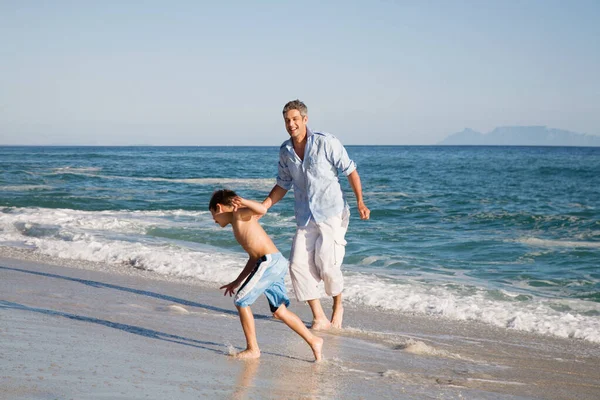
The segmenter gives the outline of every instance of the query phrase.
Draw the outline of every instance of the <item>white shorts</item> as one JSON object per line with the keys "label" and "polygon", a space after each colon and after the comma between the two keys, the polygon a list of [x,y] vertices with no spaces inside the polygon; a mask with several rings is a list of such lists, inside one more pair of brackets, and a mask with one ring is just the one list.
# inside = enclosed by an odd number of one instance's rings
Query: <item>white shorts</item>
{"label": "white shorts", "polygon": [[321,298],[321,293],[317,285],[323,281],[326,294],[330,296],[336,296],[343,291],[343,279],[341,267],[345,253],[346,242],[345,237],[349,221],[349,211],[345,210],[340,216],[332,217],[321,223],[316,223],[312,218],[306,227],[298,227],[293,242],[290,255],[290,275],[297,300],[304,301]]}

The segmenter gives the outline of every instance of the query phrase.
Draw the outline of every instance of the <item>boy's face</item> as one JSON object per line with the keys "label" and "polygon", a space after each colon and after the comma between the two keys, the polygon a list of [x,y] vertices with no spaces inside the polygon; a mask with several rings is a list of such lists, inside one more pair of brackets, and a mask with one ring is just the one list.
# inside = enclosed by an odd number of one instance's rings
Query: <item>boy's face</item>
{"label": "boy's face", "polygon": [[230,223],[230,218],[228,218],[229,213],[225,212],[221,204],[217,204],[217,209],[215,210],[210,210],[215,223],[219,224],[222,227],[224,227]]}

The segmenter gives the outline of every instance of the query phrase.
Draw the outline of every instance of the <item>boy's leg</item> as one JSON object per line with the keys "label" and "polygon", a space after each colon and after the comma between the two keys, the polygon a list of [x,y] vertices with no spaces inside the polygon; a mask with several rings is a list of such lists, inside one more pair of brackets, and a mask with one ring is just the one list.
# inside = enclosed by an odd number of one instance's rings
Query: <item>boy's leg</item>
{"label": "boy's leg", "polygon": [[247,359],[258,358],[260,357],[260,350],[257,342],[255,328],[255,323],[253,315],[251,310],[249,306],[242,307],[236,306],[237,307],[241,323],[246,340],[247,344],[246,350],[243,351],[234,355],[234,357],[239,358]]}
{"label": "boy's leg", "polygon": [[[255,268],[242,285],[235,296],[234,303],[239,312],[240,320],[247,342],[247,346],[246,350],[237,354],[236,357],[243,358],[259,358],[260,352],[256,338],[254,318],[250,306],[272,283],[272,256],[269,257],[265,256],[258,261]],[[287,262],[281,268],[284,274],[287,269]]]}
{"label": "boy's leg", "polygon": [[296,314],[288,310],[284,303],[274,312],[274,316],[282,321],[304,339],[308,343],[312,350],[316,361],[320,361],[322,357],[322,351],[323,339],[311,333]]}
{"label": "boy's leg", "polygon": [[321,360],[321,351],[323,340],[317,336],[313,335],[307,328],[297,315],[287,309],[290,302],[288,297],[284,278],[287,272],[288,263],[284,257],[279,254],[276,256],[277,260],[272,265],[273,272],[278,275],[278,279],[274,280],[272,284],[265,291],[265,296],[267,297],[271,311],[276,318],[282,321],[298,334],[308,343],[312,350],[316,361]]}

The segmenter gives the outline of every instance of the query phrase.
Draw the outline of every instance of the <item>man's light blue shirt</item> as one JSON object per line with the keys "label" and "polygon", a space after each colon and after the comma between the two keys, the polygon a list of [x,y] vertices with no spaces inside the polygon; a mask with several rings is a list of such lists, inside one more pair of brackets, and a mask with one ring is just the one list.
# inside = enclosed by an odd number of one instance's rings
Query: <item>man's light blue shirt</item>
{"label": "man's light blue shirt", "polygon": [[356,163],[349,158],[346,150],[339,140],[331,134],[311,131],[307,127],[307,140],[303,162],[294,151],[293,143],[291,137],[280,146],[277,185],[286,190],[293,188],[295,199],[295,218],[298,226],[306,226],[312,217],[318,224],[333,216],[340,215],[347,206],[338,178],[338,170],[347,176],[356,170]]}

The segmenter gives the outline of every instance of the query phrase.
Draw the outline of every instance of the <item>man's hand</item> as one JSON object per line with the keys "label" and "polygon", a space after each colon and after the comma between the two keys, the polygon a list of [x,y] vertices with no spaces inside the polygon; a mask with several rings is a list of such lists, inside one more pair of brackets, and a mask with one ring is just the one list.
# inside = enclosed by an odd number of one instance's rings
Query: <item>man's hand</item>
{"label": "man's hand", "polygon": [[358,211],[361,219],[366,220],[368,220],[370,217],[370,211],[363,202],[357,204]]}
{"label": "man's hand", "polygon": [[366,206],[363,201],[362,192],[362,187],[359,174],[355,169],[351,174],[347,176],[349,183],[352,188],[357,200],[357,206],[359,213],[360,218],[367,221],[370,217],[370,210]]}
{"label": "man's hand", "polygon": [[224,295],[227,295],[229,292],[230,297],[233,296],[234,292],[238,285],[239,285],[237,281],[234,281],[230,283],[219,288],[221,289],[225,289],[225,291]]}

